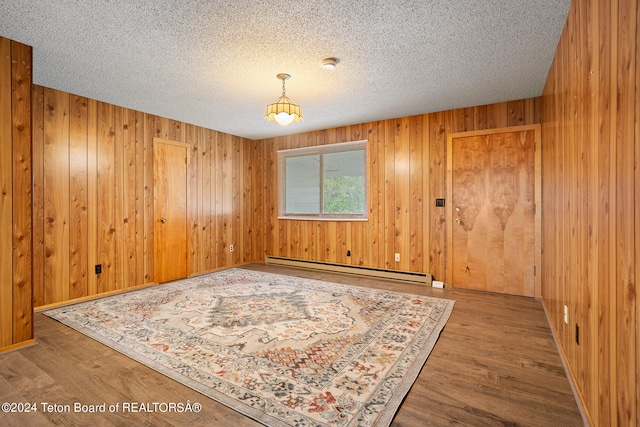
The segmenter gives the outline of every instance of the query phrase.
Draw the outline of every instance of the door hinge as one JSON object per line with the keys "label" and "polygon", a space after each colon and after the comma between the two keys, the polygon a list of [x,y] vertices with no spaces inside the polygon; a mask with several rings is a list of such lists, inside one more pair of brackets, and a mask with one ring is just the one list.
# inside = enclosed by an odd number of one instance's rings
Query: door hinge
{"label": "door hinge", "polygon": [[533,211],[534,215],[537,214],[537,206],[534,202],[533,207]]}
{"label": "door hinge", "polygon": [[537,145],[535,142],[533,145],[533,150],[535,153],[537,149]]}
{"label": "door hinge", "polygon": [[534,276],[537,276],[537,267],[535,266],[533,266],[533,270]]}

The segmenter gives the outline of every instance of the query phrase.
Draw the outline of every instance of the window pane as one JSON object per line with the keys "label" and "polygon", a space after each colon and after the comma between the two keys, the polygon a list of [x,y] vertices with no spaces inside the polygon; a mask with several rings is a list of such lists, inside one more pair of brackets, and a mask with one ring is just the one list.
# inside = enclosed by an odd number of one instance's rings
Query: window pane
{"label": "window pane", "polygon": [[288,214],[320,214],[320,155],[310,155],[308,156],[290,157],[286,158],[285,170],[286,176],[285,211]]}
{"label": "window pane", "polygon": [[324,154],[323,159],[323,214],[365,214],[365,201],[364,158],[365,160],[364,150],[351,151],[331,153]]}
{"label": "window pane", "polygon": [[278,151],[278,218],[287,219],[349,221],[366,221],[368,212],[367,201],[367,140],[288,149]]}

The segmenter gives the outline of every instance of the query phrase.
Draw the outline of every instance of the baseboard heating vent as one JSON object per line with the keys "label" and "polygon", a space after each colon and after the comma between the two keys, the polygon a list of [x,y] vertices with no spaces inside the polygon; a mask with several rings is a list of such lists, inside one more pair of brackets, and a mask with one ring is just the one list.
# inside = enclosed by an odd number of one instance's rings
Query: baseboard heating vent
{"label": "baseboard heating vent", "polygon": [[349,274],[370,276],[380,278],[419,283],[431,286],[432,278],[431,274],[384,269],[362,266],[358,266],[297,259],[269,256],[265,256],[265,264],[277,265],[309,269],[321,270]]}

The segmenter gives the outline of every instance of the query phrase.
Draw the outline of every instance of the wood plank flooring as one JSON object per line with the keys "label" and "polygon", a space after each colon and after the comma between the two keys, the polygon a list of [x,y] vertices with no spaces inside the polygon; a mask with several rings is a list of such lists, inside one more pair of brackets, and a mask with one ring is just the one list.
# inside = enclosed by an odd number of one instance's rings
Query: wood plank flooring
{"label": "wood plank flooring", "polygon": [[[532,299],[458,289],[437,289],[406,283],[256,264],[242,266],[249,269],[457,300],[453,312],[428,360],[392,422],[395,427],[415,427],[457,425],[478,426],[582,426],[583,422],[567,379],[540,301]],[[0,402],[36,403],[37,413],[0,413],[0,426],[45,426],[52,425],[75,426],[256,426],[260,424],[39,313],[35,317],[36,345],[0,355]],[[86,405],[137,403],[187,403],[201,403],[203,409],[197,413],[155,412],[81,413],[44,411],[43,403],[73,406],[74,401]]]}

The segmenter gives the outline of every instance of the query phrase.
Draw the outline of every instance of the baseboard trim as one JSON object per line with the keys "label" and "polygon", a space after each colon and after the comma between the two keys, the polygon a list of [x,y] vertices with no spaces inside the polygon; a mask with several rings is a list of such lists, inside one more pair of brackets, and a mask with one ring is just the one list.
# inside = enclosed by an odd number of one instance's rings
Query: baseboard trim
{"label": "baseboard trim", "polygon": [[26,347],[33,345],[36,343],[35,339],[30,339],[19,343],[0,348],[0,354],[2,354],[20,349]]}
{"label": "baseboard trim", "polygon": [[590,415],[584,403],[584,399],[577,387],[573,372],[570,368],[563,347],[561,346],[554,327],[548,312],[544,299],[540,299],[542,305],[555,343],[571,389],[573,393],[580,413],[582,417],[584,426],[589,427],[593,425]]}

